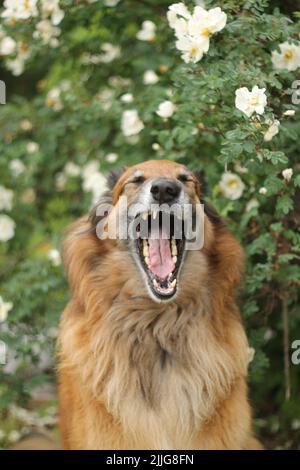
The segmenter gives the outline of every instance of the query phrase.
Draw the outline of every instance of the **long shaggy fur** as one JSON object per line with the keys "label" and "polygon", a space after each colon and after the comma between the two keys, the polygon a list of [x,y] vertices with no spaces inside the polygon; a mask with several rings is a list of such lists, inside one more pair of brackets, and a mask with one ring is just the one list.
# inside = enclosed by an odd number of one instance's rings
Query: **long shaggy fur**
{"label": "long shaggy fur", "polygon": [[181,275],[181,288],[175,300],[167,303],[157,303],[149,297],[138,269],[126,246],[115,240],[99,240],[95,233],[95,216],[82,218],[70,228],[64,242],[64,259],[73,296],[63,314],[60,327],[59,355],[61,427],[64,447],[68,449],[246,449],[260,447],[252,435],[250,407],[248,403],[246,379],[248,362],[248,345],[235,301],[235,289],[240,279],[243,262],[243,251],[222,222],[208,213],[205,218],[205,244],[202,250],[188,252]]}

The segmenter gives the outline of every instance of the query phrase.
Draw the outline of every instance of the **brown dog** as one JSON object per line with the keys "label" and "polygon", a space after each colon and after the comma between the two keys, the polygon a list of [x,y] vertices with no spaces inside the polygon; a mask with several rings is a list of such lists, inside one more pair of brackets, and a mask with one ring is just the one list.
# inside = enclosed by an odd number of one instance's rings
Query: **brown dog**
{"label": "brown dog", "polygon": [[[68,449],[250,449],[261,447],[253,436],[251,426],[251,413],[247,398],[246,376],[249,357],[247,341],[235,300],[235,289],[240,279],[243,262],[243,253],[240,246],[211,207],[205,206],[204,227],[204,247],[197,249],[186,250],[187,241],[172,235],[176,223],[184,224],[184,217],[170,215],[171,227],[168,237],[161,215],[149,209],[156,203],[169,207],[175,203],[180,207],[187,203],[195,209],[200,200],[200,185],[195,175],[184,166],[170,161],[147,161],[126,170],[116,182],[110,195],[106,195],[99,204],[98,211],[74,224],[67,234],[64,245],[64,259],[73,295],[63,314],[60,326],[60,358],[59,363],[61,428],[64,447]],[[122,215],[121,196],[126,196],[128,205],[126,212],[127,221],[138,221],[133,231],[137,236],[131,239],[120,239],[118,228],[114,228],[107,239],[99,239],[98,226],[106,227],[113,216]],[[141,238],[141,222],[153,224],[155,219],[159,221],[153,238]],[[142,215],[135,208],[130,217],[130,210],[138,204],[144,207]],[[114,209],[107,215],[105,204],[111,201]],[[194,210],[190,220],[196,216]]]}

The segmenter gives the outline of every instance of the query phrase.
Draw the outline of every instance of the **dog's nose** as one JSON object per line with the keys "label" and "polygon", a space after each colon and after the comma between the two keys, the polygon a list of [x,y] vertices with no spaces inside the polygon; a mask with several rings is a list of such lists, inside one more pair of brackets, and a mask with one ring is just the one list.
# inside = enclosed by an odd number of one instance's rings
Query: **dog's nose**
{"label": "dog's nose", "polygon": [[163,178],[159,178],[154,181],[151,187],[151,192],[155,200],[160,203],[169,203],[175,200],[179,196],[181,189],[180,185],[172,179]]}

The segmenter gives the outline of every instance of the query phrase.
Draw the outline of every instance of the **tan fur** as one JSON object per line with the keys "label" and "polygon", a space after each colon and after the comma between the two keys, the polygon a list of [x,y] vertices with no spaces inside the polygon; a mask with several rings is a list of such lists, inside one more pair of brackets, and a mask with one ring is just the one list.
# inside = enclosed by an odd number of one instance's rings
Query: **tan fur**
{"label": "tan fur", "polygon": [[[246,379],[248,360],[247,341],[235,302],[235,288],[240,279],[243,257],[241,248],[226,228],[213,224],[205,217],[205,244],[202,250],[188,252],[180,277],[180,290],[175,300],[160,304],[150,299],[138,269],[128,250],[118,241],[111,240],[99,241],[87,218],[82,218],[69,231],[64,244],[65,263],[73,295],[63,314],[60,326],[59,357],[61,427],[64,447],[68,449],[238,449],[259,448],[259,443],[252,437],[250,408],[247,399]],[[125,182],[136,169],[143,169],[147,177],[164,176],[175,178],[182,166],[171,162],[148,161],[130,169],[123,175],[115,187],[112,197],[116,205],[121,192],[133,200],[138,189],[126,188]],[[199,201],[199,185],[194,177],[192,182],[187,184],[187,192],[192,200]]]}

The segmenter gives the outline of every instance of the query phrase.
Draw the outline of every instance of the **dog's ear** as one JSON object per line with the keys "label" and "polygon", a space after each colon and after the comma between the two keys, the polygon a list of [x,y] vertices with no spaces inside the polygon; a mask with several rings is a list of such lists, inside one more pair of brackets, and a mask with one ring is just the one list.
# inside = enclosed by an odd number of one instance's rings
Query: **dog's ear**
{"label": "dog's ear", "polygon": [[221,226],[225,226],[225,222],[224,221],[213,205],[206,200],[207,192],[207,187],[205,178],[205,174],[204,170],[197,170],[199,171],[194,171],[194,175],[195,175],[200,185],[201,191],[201,201],[204,205],[204,211],[209,220],[215,225]]}
{"label": "dog's ear", "polygon": [[112,190],[119,179],[122,175],[127,169],[127,167],[123,166],[112,170],[107,176],[107,180],[109,189]]}
{"label": "dog's ear", "polygon": [[201,189],[201,194],[203,198],[206,194],[206,189],[205,174],[204,170],[197,170],[193,172],[198,181]]}
{"label": "dog's ear", "polygon": [[219,227],[224,226],[225,226],[225,223],[221,216],[214,207],[213,205],[208,202],[204,200],[202,200],[202,202],[204,205],[204,213],[213,224],[219,226]]}
{"label": "dog's ear", "polygon": [[[108,189],[100,198],[90,212],[89,216],[89,220],[92,228],[95,228],[101,219],[106,216],[105,208],[112,205],[112,192],[115,185],[121,176],[126,170],[127,168],[124,166],[111,170],[106,177],[107,181]],[[103,214],[99,215],[99,208],[104,210]]]}
{"label": "dog's ear", "polygon": [[88,219],[90,223],[92,228],[96,227],[100,220],[107,216],[109,209],[112,205],[112,196],[111,191],[107,191],[100,197],[96,204],[91,210]]}

